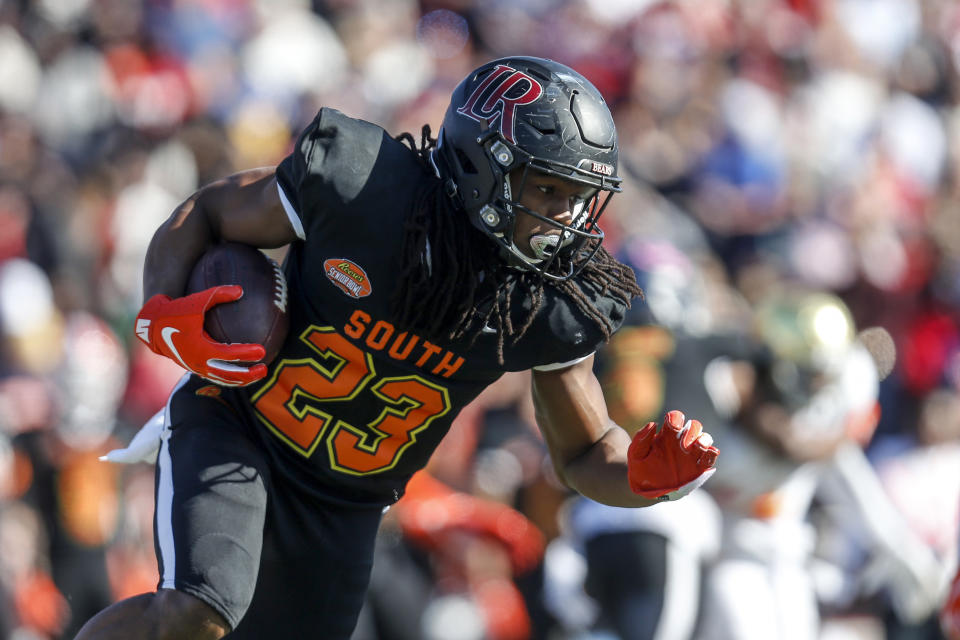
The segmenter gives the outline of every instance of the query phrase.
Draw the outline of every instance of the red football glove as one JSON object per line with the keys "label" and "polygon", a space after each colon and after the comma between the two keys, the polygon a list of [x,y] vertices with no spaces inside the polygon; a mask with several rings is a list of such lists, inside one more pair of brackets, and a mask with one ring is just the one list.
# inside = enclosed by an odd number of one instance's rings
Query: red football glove
{"label": "red football glove", "polygon": [[719,453],[718,449],[712,446],[712,438],[702,430],[702,424],[696,420],[685,421],[685,415],[679,411],[670,411],[666,416],[661,428],[654,422],[650,422],[635,435],[628,450],[628,474],[631,490],[645,498],[663,501],[679,499],[703,484],[715,471],[714,464]]}
{"label": "red football glove", "polygon": [[218,304],[238,300],[242,295],[242,288],[237,285],[225,285],[210,288],[184,297],[172,299],[168,296],[160,294],[154,295],[144,305],[136,319],[136,335],[156,353],[170,358],[192,373],[219,384],[227,386],[244,386],[266,376],[267,368],[262,362],[251,366],[232,364],[238,362],[255,362],[265,357],[264,346],[257,344],[226,344],[214,341],[203,328],[205,311]]}
{"label": "red football glove", "polygon": [[940,613],[940,623],[945,636],[950,640],[960,640],[960,570],[953,579],[949,593],[947,598]]}

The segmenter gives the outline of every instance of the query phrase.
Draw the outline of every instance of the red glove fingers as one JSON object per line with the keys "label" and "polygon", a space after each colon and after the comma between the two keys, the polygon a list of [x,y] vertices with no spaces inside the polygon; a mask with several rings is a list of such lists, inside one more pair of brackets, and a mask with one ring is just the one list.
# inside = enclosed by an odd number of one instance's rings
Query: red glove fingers
{"label": "red glove fingers", "polygon": [[[218,304],[235,301],[241,298],[243,294],[243,288],[239,285],[220,285],[191,295],[202,296],[207,293],[207,299],[204,305],[203,310],[205,311]],[[179,299],[184,300],[191,297],[189,295]]]}
{"label": "red glove fingers", "polygon": [[660,429],[654,421],[649,423],[635,435],[628,450],[628,476],[631,488],[636,493],[649,499],[674,500],[688,493],[705,482],[714,471],[713,467],[719,453],[718,449],[712,446],[712,437],[703,431],[702,424],[696,420],[686,421],[683,413],[679,411],[669,411]]}
{"label": "red glove fingers", "polygon": [[159,294],[152,297],[144,305],[136,319],[136,335],[155,352],[172,359],[190,372],[222,385],[231,386],[242,386],[263,378],[267,372],[267,366],[262,363],[252,365],[238,364],[256,362],[265,356],[264,346],[256,344],[225,344],[214,341],[203,328],[205,312],[215,305],[236,300],[242,296],[242,287],[235,285],[222,285],[175,299]]}

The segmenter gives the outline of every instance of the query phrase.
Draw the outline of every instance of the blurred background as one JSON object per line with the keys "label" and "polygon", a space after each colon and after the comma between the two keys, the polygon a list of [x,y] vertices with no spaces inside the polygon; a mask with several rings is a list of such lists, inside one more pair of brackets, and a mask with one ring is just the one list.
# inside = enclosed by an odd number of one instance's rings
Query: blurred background
{"label": "blurred background", "polygon": [[[451,90],[469,70],[494,57],[523,54],[554,58],[587,75],[607,98],[619,127],[624,190],[605,213],[606,247],[635,268],[647,295],[597,362],[614,418],[631,432],[675,407],[703,421],[722,451],[715,479],[689,499],[642,510],[612,510],[571,496],[555,479],[533,420],[526,375],[509,374],[463,412],[428,469],[385,519],[369,598],[356,639],[478,640],[678,638],[941,638],[935,616],[957,564],[960,453],[960,5],[951,0],[145,0],[0,0],[0,639],[70,639],[84,621],[112,601],[155,588],[158,574],[152,548],[153,468],[102,464],[97,456],[126,442],[162,404],[181,370],[132,339],[131,323],[141,304],[141,260],[154,229],[194,188],[236,170],[279,162],[320,106],[332,106],[398,133],[439,127]],[[898,355],[892,374],[881,380],[853,336],[872,325],[889,330]]]}

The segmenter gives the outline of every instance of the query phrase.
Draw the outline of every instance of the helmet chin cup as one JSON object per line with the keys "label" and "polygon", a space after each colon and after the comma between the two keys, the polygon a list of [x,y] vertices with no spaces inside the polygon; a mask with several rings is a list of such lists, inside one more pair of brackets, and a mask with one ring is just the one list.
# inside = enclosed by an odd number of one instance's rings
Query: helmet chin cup
{"label": "helmet chin cup", "polygon": [[541,260],[547,260],[552,258],[562,249],[570,245],[574,239],[574,235],[567,233],[563,233],[559,235],[547,234],[536,234],[530,238],[529,243],[531,249],[537,258]]}

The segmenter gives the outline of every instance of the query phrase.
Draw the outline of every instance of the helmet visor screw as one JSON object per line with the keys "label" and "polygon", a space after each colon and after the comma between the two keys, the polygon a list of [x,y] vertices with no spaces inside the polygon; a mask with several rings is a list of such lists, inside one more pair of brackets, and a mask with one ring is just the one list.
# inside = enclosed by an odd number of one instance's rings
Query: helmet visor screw
{"label": "helmet visor screw", "polygon": [[497,141],[490,149],[498,163],[504,166],[510,165],[513,161],[513,155],[509,148],[501,142]]}
{"label": "helmet visor screw", "polygon": [[494,227],[500,222],[500,216],[492,207],[486,206],[481,213],[481,217],[484,222],[487,226]]}

